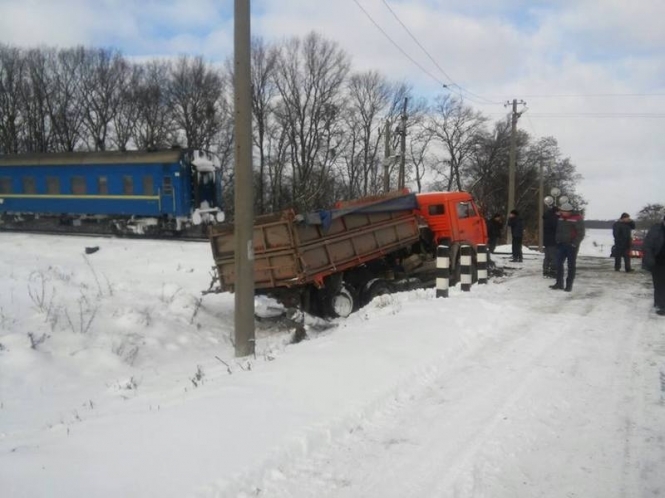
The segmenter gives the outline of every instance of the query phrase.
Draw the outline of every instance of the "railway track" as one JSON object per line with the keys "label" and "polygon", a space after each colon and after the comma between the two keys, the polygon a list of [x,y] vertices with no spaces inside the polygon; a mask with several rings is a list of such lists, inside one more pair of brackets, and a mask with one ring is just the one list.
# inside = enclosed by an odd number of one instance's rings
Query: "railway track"
{"label": "railway track", "polygon": [[136,234],[117,234],[106,231],[95,231],[77,230],[71,229],[76,227],[51,228],[11,227],[0,225],[0,233],[15,233],[30,234],[52,236],[70,236],[96,238],[110,238],[125,239],[148,240],[158,240],[180,242],[203,242],[208,243],[209,239],[198,234],[165,235],[153,234],[140,235]]}

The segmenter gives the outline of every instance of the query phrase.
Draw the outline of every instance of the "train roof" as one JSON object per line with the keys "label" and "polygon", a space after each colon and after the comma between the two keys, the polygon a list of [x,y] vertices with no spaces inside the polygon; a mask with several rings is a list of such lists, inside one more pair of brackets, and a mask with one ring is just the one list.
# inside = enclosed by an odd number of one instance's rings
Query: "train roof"
{"label": "train roof", "polygon": [[114,164],[141,163],[145,164],[158,163],[175,163],[179,161],[184,149],[167,149],[169,150],[145,151],[131,151],[75,152],[53,153],[32,153],[12,155],[0,155],[0,167],[7,166],[74,165],[105,164]]}

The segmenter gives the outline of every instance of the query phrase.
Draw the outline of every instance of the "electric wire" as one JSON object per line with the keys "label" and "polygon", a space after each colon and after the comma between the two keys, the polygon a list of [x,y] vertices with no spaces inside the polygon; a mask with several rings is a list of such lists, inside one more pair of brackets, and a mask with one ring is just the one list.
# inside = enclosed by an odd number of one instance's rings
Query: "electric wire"
{"label": "electric wire", "polygon": [[416,66],[420,69],[431,78],[438,84],[445,88],[449,86],[430,72],[408,54],[399,44],[394,41],[382,27],[378,24],[364,7],[360,4],[359,0],[353,0],[356,4],[363,12],[366,16],[374,25],[390,42],[396,48],[408,59]]}
{"label": "electric wire", "polygon": [[501,102],[492,101],[463,87],[455,82],[448,74],[438,63],[425,47],[420,42],[417,38],[390,6],[386,0],[382,0],[383,3],[397,21],[412,39],[429,59],[450,82],[450,85],[455,86],[462,91],[474,96],[479,99],[483,100],[489,104],[501,104]]}

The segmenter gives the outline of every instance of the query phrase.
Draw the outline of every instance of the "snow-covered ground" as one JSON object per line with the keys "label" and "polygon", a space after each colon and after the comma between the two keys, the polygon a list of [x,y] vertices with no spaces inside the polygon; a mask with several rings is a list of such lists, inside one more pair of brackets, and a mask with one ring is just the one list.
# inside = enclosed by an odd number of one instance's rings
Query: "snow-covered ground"
{"label": "snow-covered ground", "polygon": [[[610,231],[590,230],[581,251],[578,277],[572,294],[547,289],[551,281],[541,278],[541,256],[525,253],[525,264],[508,263],[506,255],[493,258],[509,266],[508,275],[466,294],[454,288],[449,299],[435,299],[432,289],[381,297],[346,320],[308,324],[309,340],[289,346],[293,332],[283,324],[258,323],[257,357],[237,361],[232,352],[233,296],[200,294],[209,285],[212,260],[208,245],[195,243],[0,234],[0,497],[217,497],[228,496],[311,497],[645,497],[665,494],[665,320],[652,313],[652,294],[648,274],[612,272]],[[85,246],[99,246],[99,252],[85,256]]]}

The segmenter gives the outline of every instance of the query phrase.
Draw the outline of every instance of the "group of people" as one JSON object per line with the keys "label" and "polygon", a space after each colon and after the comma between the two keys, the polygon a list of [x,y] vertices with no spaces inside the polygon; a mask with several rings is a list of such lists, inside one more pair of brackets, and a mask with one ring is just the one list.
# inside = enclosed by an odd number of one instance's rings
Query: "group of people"
{"label": "group of people", "polygon": [[[543,243],[544,247],[543,276],[557,279],[550,289],[557,290],[572,291],[575,277],[578,250],[585,235],[584,218],[574,211],[570,202],[559,206],[553,206],[543,216]],[[661,222],[651,227],[643,243],[642,267],[652,274],[654,290],[654,305],[658,315],[665,316],[665,216]],[[619,219],[613,226],[614,245],[612,251],[615,272],[621,271],[622,263],[626,272],[633,272],[631,261],[632,231],[636,226],[628,213],[622,213]],[[524,231],[524,223],[517,210],[511,210],[507,224],[512,234],[512,262],[523,262],[522,246]],[[504,224],[503,215],[496,213],[487,223],[490,254],[494,252],[498,242],[501,237]]]}
{"label": "group of people", "polygon": [[[556,278],[556,283],[550,287],[557,290],[572,291],[576,270],[576,262],[578,249],[585,234],[583,217],[574,211],[572,206],[568,203],[564,203],[561,207],[553,207],[547,211],[543,217],[544,221],[544,243],[545,255],[543,265],[543,276]],[[511,231],[512,241],[512,262],[523,262],[523,257],[522,249],[524,232],[524,224],[518,210],[511,210],[507,224]],[[503,218],[500,214],[496,214],[487,222],[490,253],[494,252],[503,227]],[[567,275],[564,271],[567,262]]]}

